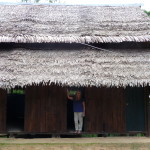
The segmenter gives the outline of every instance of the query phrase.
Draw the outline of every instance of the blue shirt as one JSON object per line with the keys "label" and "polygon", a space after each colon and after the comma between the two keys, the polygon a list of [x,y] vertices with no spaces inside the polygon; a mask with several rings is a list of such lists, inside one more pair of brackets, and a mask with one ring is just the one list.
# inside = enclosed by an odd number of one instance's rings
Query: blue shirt
{"label": "blue shirt", "polygon": [[74,98],[73,103],[73,112],[83,112],[83,104],[84,100],[83,99],[79,100],[75,100]]}

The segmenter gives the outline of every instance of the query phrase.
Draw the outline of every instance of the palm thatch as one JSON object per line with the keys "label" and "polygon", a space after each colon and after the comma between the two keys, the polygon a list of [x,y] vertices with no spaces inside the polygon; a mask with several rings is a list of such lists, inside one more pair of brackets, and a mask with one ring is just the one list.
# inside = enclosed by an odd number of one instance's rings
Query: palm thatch
{"label": "palm thatch", "polygon": [[82,6],[60,5],[0,5],[0,42],[5,42],[28,43],[32,43],[39,42],[37,43],[49,42],[54,43],[52,42],[79,43],[96,43],[119,42],[130,41],[141,42],[150,41],[150,18],[138,7],[121,7],[89,6]]}
{"label": "palm thatch", "polygon": [[65,48],[55,49],[50,46],[48,50],[37,50],[17,49],[6,51],[0,51],[0,88],[8,88],[13,87],[17,85],[22,86],[29,84],[35,83],[37,84],[41,82],[52,82],[57,83],[62,85],[77,86],[108,86],[106,87],[115,86],[124,86],[124,87],[128,85],[133,86],[144,86],[150,83],[150,50],[121,50],[102,51],[98,50],[90,49],[86,47],[80,47],[80,49],[68,50]]}

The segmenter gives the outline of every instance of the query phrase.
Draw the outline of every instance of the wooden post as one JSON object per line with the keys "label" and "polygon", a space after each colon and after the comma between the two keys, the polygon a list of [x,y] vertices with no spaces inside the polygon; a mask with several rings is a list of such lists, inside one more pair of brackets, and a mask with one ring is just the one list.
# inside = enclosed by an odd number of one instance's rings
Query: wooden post
{"label": "wooden post", "polygon": [[2,89],[0,89],[0,132],[2,133],[6,132],[6,107],[7,95],[7,91]]}

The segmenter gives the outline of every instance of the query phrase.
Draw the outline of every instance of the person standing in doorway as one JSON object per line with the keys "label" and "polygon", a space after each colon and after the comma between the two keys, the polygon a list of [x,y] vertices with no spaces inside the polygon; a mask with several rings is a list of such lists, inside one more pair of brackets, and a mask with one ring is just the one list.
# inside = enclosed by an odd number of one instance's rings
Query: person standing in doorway
{"label": "person standing in doorway", "polygon": [[75,129],[75,133],[76,133],[80,134],[82,130],[83,126],[83,118],[85,115],[85,102],[82,97],[81,94],[81,92],[79,91],[77,91],[75,97],[73,97],[69,96],[69,92],[67,90],[67,97],[69,100],[73,100],[73,107],[74,117]]}

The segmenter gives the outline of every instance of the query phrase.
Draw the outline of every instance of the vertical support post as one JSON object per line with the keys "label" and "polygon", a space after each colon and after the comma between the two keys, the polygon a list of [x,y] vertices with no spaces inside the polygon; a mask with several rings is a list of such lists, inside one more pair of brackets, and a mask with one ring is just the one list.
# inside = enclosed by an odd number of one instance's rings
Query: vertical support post
{"label": "vertical support post", "polygon": [[0,89],[0,132],[2,133],[6,132],[6,110],[7,106],[6,108],[7,98],[7,91],[2,89]]}

